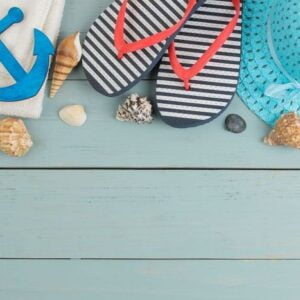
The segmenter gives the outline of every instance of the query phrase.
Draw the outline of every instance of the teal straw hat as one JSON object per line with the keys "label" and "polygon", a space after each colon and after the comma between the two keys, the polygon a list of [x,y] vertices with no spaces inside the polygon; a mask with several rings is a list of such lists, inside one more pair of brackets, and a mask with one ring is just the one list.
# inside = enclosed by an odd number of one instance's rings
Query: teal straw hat
{"label": "teal straw hat", "polygon": [[281,115],[291,111],[300,113],[300,0],[243,0],[243,23],[242,60],[240,82],[238,89],[238,94],[250,109],[268,124],[274,125]]}

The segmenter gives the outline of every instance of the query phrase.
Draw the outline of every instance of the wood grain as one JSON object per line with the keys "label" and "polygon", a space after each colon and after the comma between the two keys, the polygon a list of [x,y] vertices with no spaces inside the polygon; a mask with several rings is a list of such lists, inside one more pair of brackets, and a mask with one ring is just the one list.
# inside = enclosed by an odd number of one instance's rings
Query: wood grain
{"label": "wood grain", "polygon": [[[122,102],[125,96],[118,97],[114,99],[104,97],[94,91],[87,82],[75,81],[66,83],[59,95],[53,100],[46,99],[42,119],[38,120],[28,120],[26,123],[33,137],[34,146],[31,152],[25,157],[21,159],[13,159],[0,153],[1,158],[0,167],[11,168],[37,167],[58,168],[72,167],[115,168],[273,168],[300,168],[300,158],[299,151],[280,147],[274,148],[264,145],[261,140],[270,129],[253,114],[236,97],[226,114],[206,126],[185,130],[172,128],[166,125],[156,116],[154,123],[150,125],[138,125],[116,121],[115,116],[118,105]],[[73,128],[66,125],[59,120],[58,113],[59,109],[66,105],[80,103],[85,106],[88,114],[88,123],[82,128]],[[228,113],[239,113],[247,120],[248,128],[245,133],[238,135],[227,132],[224,128],[224,119]],[[143,81],[131,91],[150,96],[153,100],[153,85]]]}
{"label": "wood grain", "polygon": [[300,258],[300,237],[298,233],[300,201],[299,171],[290,172],[266,171],[257,172],[243,171],[77,171],[33,171],[7,170],[0,172],[0,257],[5,258],[248,258]]}
{"label": "wood grain", "polygon": [[92,300],[96,299],[117,300],[121,299],[132,300],[151,300],[155,299],[176,300],[194,300],[198,299],[215,300],[297,300],[300,292],[299,277],[299,271],[300,265],[299,261],[283,261],[277,262],[271,261],[267,262],[263,261],[256,262],[242,261],[148,261],[0,261],[0,298],[7,300]]}
{"label": "wood grain", "polygon": [[[224,115],[209,125],[193,129],[181,130],[169,128],[156,117],[153,125],[143,126],[117,122],[114,118],[117,107],[126,96],[110,99],[97,94],[87,83],[80,67],[74,71],[55,100],[46,99],[42,120],[26,122],[33,136],[35,146],[26,158],[13,159],[0,154],[0,168],[9,168],[0,170],[0,300],[66,300],[119,299],[142,300],[159,299],[170,300],[195,299],[218,300],[299,300],[299,261],[281,259],[300,259],[299,220],[300,199],[299,171],[265,171],[257,169],[300,169],[300,157],[298,151],[282,148],[271,148],[262,144],[261,139],[270,129],[249,111],[237,97]],[[60,38],[79,30],[83,37],[96,17],[112,1],[108,0],[66,0],[66,9]],[[86,107],[89,119],[84,128],[74,129],[60,122],[57,113],[60,108],[70,103],[83,103]],[[246,119],[249,128],[241,135],[232,135],[223,129],[224,118],[229,113],[238,113]],[[152,97],[155,86],[155,71],[131,91]],[[135,170],[135,168],[208,168],[212,170]],[[104,168],[127,168],[131,170],[99,170]],[[46,168],[42,170],[21,170],[25,168]],[[80,260],[76,258],[96,258],[96,260]],[[248,261],[234,259],[260,259]],[[119,260],[104,260],[111,257]],[[85,170],[77,168],[93,168]]]}
{"label": "wood grain", "polygon": [[[82,71],[78,71],[71,80],[66,83],[54,100],[45,99],[44,112],[40,121],[26,121],[33,136],[35,145],[31,153],[26,157],[18,160],[7,157],[1,154],[0,168],[63,168],[76,167],[85,168],[89,167],[98,168],[246,168],[255,169],[260,168],[277,169],[300,168],[300,157],[298,151],[284,148],[272,148],[262,143],[262,138],[269,131],[268,127],[246,108],[244,104],[236,97],[226,113],[209,125],[187,130],[173,129],[161,122],[158,115],[153,125],[140,126],[116,121],[115,116],[118,105],[123,102],[126,95],[112,99],[103,96],[94,91],[84,79]],[[86,31],[97,15],[108,5],[109,1],[88,0],[87,5],[82,5],[82,0],[67,1],[62,30],[62,35],[79,30]],[[57,113],[60,108],[71,103],[81,103],[86,106],[89,120],[84,128],[76,129],[68,127],[59,120]],[[245,134],[235,135],[227,132],[223,129],[224,119],[228,113],[237,113],[243,116],[249,125]],[[131,90],[154,99],[155,81],[145,80]]]}

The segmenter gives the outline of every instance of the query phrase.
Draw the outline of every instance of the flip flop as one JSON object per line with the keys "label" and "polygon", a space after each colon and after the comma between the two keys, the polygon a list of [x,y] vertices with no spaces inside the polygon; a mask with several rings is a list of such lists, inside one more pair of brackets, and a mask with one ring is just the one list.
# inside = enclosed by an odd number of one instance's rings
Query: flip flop
{"label": "flip flop", "polygon": [[83,48],[83,66],[87,79],[96,90],[104,95],[113,97],[121,94],[128,90],[138,83],[144,75],[151,71],[165,53],[176,34],[196,9],[202,5],[205,0],[115,0],[96,20],[90,29],[86,37]]}
{"label": "flip flop", "polygon": [[156,106],[163,120],[171,126],[179,128],[194,127],[211,121],[220,115],[229,105],[236,91],[239,77],[241,50],[241,5],[240,0],[207,0],[189,19],[178,34],[169,48],[169,52],[164,55],[159,69],[156,90]]}

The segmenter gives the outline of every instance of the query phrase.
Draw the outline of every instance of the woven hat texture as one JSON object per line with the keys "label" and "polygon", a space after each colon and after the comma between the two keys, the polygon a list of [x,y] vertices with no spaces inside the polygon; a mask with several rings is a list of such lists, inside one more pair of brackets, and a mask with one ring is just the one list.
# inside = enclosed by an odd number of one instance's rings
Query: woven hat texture
{"label": "woven hat texture", "polygon": [[[288,84],[293,80],[300,83],[300,0],[243,0],[243,22],[242,61],[240,79],[238,90],[239,95],[249,108],[268,124],[273,125],[282,114],[293,111],[300,113],[300,88],[299,88],[297,97],[284,96],[275,98],[266,96],[265,92],[268,87],[273,84]],[[273,45],[273,53],[270,45],[270,37]],[[274,49],[278,60],[274,59]]]}

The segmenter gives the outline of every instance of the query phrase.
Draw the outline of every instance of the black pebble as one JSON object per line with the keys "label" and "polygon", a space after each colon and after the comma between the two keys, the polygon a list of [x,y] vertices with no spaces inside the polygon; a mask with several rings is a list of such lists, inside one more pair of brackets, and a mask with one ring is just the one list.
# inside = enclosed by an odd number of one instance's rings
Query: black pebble
{"label": "black pebble", "polygon": [[228,131],[235,133],[242,133],[247,127],[247,125],[244,119],[240,116],[236,114],[231,114],[227,116],[225,122],[225,126]]}

